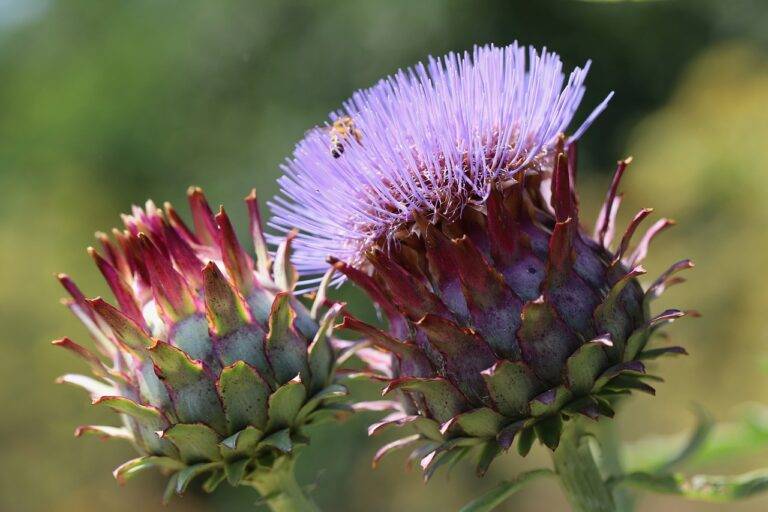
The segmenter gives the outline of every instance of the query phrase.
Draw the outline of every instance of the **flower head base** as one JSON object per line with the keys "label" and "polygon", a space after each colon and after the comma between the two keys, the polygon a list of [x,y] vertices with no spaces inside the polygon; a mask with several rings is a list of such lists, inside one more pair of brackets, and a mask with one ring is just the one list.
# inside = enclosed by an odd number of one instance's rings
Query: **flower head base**
{"label": "flower head base", "polygon": [[247,198],[257,258],[255,262],[240,244],[224,210],[214,215],[200,189],[190,189],[189,200],[196,229],[189,229],[168,203],[163,213],[151,202],[123,217],[125,231],[114,230],[114,242],[101,233],[102,253],[88,249],[117,300],[117,308],[100,298],[90,300],[63,274],[58,277],[72,298],[64,302],[85,325],[96,343],[97,355],[66,338],[54,342],[88,361],[96,378],[65,374],[60,381],[86,388],[95,404],[107,406],[121,414],[124,427],[83,426],[75,433],[130,440],[143,455],[116,468],[115,476],[121,481],[149,467],[160,467],[172,475],[167,492],[181,493],[196,475],[210,474],[203,488],[210,491],[226,478],[232,485],[255,479],[275,465],[284,466],[297,447],[307,442],[301,428],[333,412],[326,404],[347,393],[343,386],[332,383],[336,354],[330,340],[330,327],[341,306],[331,307],[322,319],[317,319],[318,304],[311,314],[291,293],[298,277],[289,260],[290,237],[283,241],[274,262],[269,258],[262,233],[255,193]]}
{"label": "flower head base", "polygon": [[478,473],[483,474],[496,455],[517,441],[519,454],[526,455],[536,439],[555,450],[564,424],[574,416],[613,417],[615,400],[633,391],[655,392],[648,384],[644,361],[664,355],[685,354],[681,347],[646,348],[650,338],[662,326],[692,312],[671,309],[651,317],[649,304],[669,286],[683,281],[673,274],[693,266],[689,259],[676,263],[644,291],[636,278],[646,272],[641,265],[653,237],[673,223],[665,218],[653,225],[630,252],[632,234],[652,210],[642,209],[630,224],[615,251],[610,249],[619,200],[616,190],[627,163],[621,161],[592,238],[579,226],[576,192],[571,178],[576,175],[574,145],[567,151],[560,147],[551,179],[543,171],[521,173],[514,183],[495,184],[483,205],[466,208],[458,221],[430,221],[418,217],[408,238],[395,248],[371,250],[367,255],[372,275],[332,258],[334,267],[368,292],[389,319],[389,332],[384,332],[345,313],[343,326],[365,335],[375,347],[358,352],[374,373],[388,382],[384,394],[395,393],[399,400],[389,403],[393,413],[368,429],[372,435],[387,427],[413,425],[418,434],[384,447],[376,456],[376,462],[392,449],[413,446],[427,478],[440,466],[479,446]]}
{"label": "flower head base", "polygon": [[620,198],[618,186],[629,161],[620,162],[592,236],[579,223],[575,142],[603,105],[567,140],[563,134],[583,93],[584,70],[574,71],[564,88],[560,62],[553,54],[532,52],[527,72],[523,50],[514,46],[504,49],[482,48],[461,59],[453,55],[392,78],[354,97],[346,107],[360,136],[343,138],[344,152],[324,154],[320,134],[310,134],[298,147],[281,184],[294,203],[280,199],[274,206],[277,226],[293,223],[306,231],[296,261],[309,271],[329,251],[334,268],[366,291],[388,317],[388,333],[346,314],[343,326],[363,334],[374,347],[358,352],[397,399],[389,404],[393,413],[369,429],[373,435],[386,427],[411,425],[417,432],[382,448],[375,460],[396,448],[414,447],[410,460],[419,461],[427,477],[440,467],[478,448],[478,471],[483,474],[496,455],[516,442],[520,453],[527,454],[536,438],[552,449],[558,445],[563,425],[575,416],[613,416],[615,399],[636,390],[653,393],[642,360],[686,352],[679,347],[646,348],[652,333],[687,312],[672,309],[652,317],[649,303],[667,287],[681,281],[673,274],[693,265],[687,260],[676,263],[645,291],[637,280],[651,240],[673,222],[662,218],[631,249],[634,232],[652,210],[640,210],[614,250],[611,245]]}
{"label": "flower head base", "polygon": [[[523,48],[515,44],[504,48],[480,47],[463,55],[452,54],[395,74],[369,89],[357,92],[344,106],[344,111],[332,115],[333,126],[312,131],[299,143],[280,183],[286,198],[277,197],[271,205],[274,215],[271,225],[285,233],[295,227],[302,230],[295,243],[295,263],[303,275],[323,274],[328,254],[354,265],[362,263],[364,251],[383,244],[393,243],[418,212],[430,218],[456,218],[468,205],[481,204],[487,198],[489,183],[510,180],[520,169],[551,168],[556,137],[567,129],[582,99],[589,64],[565,77],[559,57],[554,53]],[[577,139],[606,105],[610,95],[576,131],[571,139]]]}

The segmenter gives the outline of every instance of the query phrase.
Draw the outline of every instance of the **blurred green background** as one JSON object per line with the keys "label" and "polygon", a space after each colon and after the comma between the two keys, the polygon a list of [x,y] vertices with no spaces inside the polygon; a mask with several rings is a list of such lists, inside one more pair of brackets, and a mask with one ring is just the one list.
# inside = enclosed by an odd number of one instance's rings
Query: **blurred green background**
{"label": "blurred green background", "polygon": [[[585,214],[595,214],[616,158],[635,155],[625,186],[624,222],[642,205],[679,220],[676,230],[659,238],[647,266],[653,276],[674,260],[691,256],[698,264],[687,285],[671,289],[664,302],[700,309],[704,318],[675,324],[670,333],[693,354],[689,358],[666,361],[657,398],[634,397],[616,424],[625,440],[676,432],[691,425],[690,403],[700,402],[722,420],[737,417],[740,405],[752,401],[768,403],[768,338],[766,254],[768,250],[768,177],[763,148],[768,135],[768,6],[762,0],[621,2],[389,0],[385,2],[0,0],[0,345],[0,511],[160,511],[161,478],[148,472],[119,489],[109,471],[132,454],[129,446],[71,437],[76,425],[111,421],[111,414],[89,408],[86,395],[75,389],[52,384],[56,375],[81,368],[79,363],[47,342],[66,334],[85,342],[86,333],[57,301],[63,294],[51,274],[68,271],[90,296],[107,292],[84,250],[96,230],[108,230],[131,205],[150,197],[182,206],[187,185],[202,185],[213,203],[224,203],[243,228],[246,220],[241,200],[254,185],[264,200],[273,194],[280,164],[306,129],[324,120],[352,91],[425,57],[489,42],[545,45],[561,53],[569,67],[594,59],[585,106],[595,105],[610,89],[618,92],[611,106],[583,140],[581,185]],[[336,428],[316,428],[312,446],[302,455],[301,480],[317,486],[315,495],[326,511],[413,511],[454,510],[501,479],[548,461],[542,448],[523,461],[511,454],[498,460],[485,480],[475,478],[468,464],[423,486],[417,472],[405,473],[396,456],[372,473],[369,457],[387,439],[365,440],[364,416]],[[255,497],[247,490],[222,489],[213,496],[192,492],[165,510],[251,510]],[[730,505],[690,504],[672,498],[645,497],[641,511],[758,511],[768,509],[768,497]],[[564,501],[550,480],[527,489],[500,510],[565,510]],[[756,448],[751,456],[702,469],[729,473],[768,465],[768,452]]]}

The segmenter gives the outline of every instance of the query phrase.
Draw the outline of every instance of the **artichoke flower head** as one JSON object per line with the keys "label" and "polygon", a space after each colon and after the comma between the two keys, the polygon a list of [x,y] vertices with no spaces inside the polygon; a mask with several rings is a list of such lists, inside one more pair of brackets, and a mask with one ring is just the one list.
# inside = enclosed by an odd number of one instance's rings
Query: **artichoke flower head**
{"label": "artichoke flower head", "polygon": [[[297,226],[294,262],[303,275],[320,274],[329,261],[338,271],[337,283],[347,278],[366,291],[388,319],[388,328],[380,329],[345,313],[343,326],[363,334],[374,348],[359,351],[372,373],[387,382],[383,393],[394,397],[389,416],[368,428],[372,435],[388,427],[412,426],[412,432],[379,450],[375,460],[396,449],[412,448],[410,460],[420,463],[428,478],[438,467],[455,461],[472,451],[478,454],[478,473],[484,473],[495,456],[515,443],[524,456],[536,440],[555,450],[564,426],[574,416],[613,417],[616,398],[636,390],[653,393],[643,361],[663,355],[685,353],[681,347],[647,347],[652,333],[688,312],[671,309],[652,316],[649,303],[667,287],[680,281],[674,274],[693,265],[688,259],[677,263],[644,290],[638,281],[651,239],[673,223],[662,218],[633,244],[633,235],[652,210],[642,209],[614,245],[615,220],[621,197],[617,190],[629,160],[620,162],[593,231],[582,227],[575,184],[577,173],[576,142],[607,105],[610,94],[569,137],[564,135],[583,97],[589,63],[566,76],[557,54],[512,45],[504,48],[480,47],[462,55],[450,54],[403,71],[353,95],[326,127],[308,132],[284,167],[280,195],[271,203],[273,228],[285,232]],[[318,281],[310,277],[301,286],[311,287]]]}
{"label": "artichoke flower head", "polygon": [[246,199],[255,249],[255,260],[242,246],[224,209],[214,216],[201,190],[191,187],[188,196],[195,227],[190,230],[170,204],[162,211],[151,202],[123,217],[125,230],[114,230],[114,240],[98,233],[103,250],[88,249],[117,301],[115,306],[100,298],[87,299],[67,275],[58,276],[71,298],[64,302],[84,324],[95,341],[95,353],[65,338],[53,342],[85,359],[95,376],[63,375],[59,380],[88,390],[94,403],[118,411],[124,426],[82,426],[75,433],[129,440],[142,455],[117,467],[114,474],[120,482],[145,469],[157,466],[170,476],[166,499],[174,492],[182,493],[195,476],[209,475],[203,486],[209,492],[225,479],[234,485],[251,480],[291,461],[298,447],[309,442],[302,428],[338,412],[340,404],[334,404],[347,390],[333,380],[337,353],[330,339],[333,320],[342,305],[327,308],[318,303],[310,312],[292,293],[298,276],[289,258],[292,235],[282,240],[273,260],[266,248],[255,192]]}

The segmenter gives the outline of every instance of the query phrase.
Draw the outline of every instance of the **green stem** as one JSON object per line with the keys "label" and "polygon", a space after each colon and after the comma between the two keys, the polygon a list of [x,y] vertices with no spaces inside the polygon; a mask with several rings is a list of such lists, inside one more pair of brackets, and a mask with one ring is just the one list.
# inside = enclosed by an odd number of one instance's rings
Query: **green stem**
{"label": "green stem", "polygon": [[562,487],[574,512],[618,512],[611,490],[606,484],[601,473],[597,462],[583,430],[577,420],[568,424],[561,437],[559,445],[553,455],[554,466]]}
{"label": "green stem", "polygon": [[285,458],[275,463],[271,470],[259,471],[252,475],[247,483],[257,489],[269,507],[274,512],[320,512],[320,509],[304,491],[295,478],[293,460]]}
{"label": "green stem", "polygon": [[[595,427],[595,433],[598,437],[601,456],[598,465],[604,478],[608,476],[612,477],[624,474],[622,454],[622,445],[617,432],[616,422],[611,421],[609,422],[599,422]],[[612,489],[613,498],[618,512],[631,512],[635,509],[636,497],[629,490],[622,486],[614,486]]]}

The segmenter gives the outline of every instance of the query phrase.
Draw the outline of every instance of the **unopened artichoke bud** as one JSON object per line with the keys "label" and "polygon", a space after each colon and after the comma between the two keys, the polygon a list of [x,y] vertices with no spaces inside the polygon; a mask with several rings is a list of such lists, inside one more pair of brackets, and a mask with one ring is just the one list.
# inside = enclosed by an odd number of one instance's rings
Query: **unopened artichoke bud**
{"label": "unopened artichoke bud", "polygon": [[[614,398],[636,390],[653,393],[643,361],[663,355],[685,353],[681,347],[647,348],[649,339],[660,327],[687,313],[676,309],[651,315],[650,304],[665,288],[680,281],[674,274],[693,265],[688,260],[678,262],[644,291],[638,280],[651,239],[673,223],[662,218],[633,244],[633,234],[652,210],[644,209],[636,215],[617,244],[613,244],[614,222],[621,198],[617,188],[629,161],[621,161],[592,233],[580,224],[576,179],[576,141],[606,106],[610,95],[569,138],[564,135],[583,96],[588,64],[565,77],[558,55],[515,46],[503,48],[483,47],[462,55],[451,54],[396,74],[370,89],[356,92],[328,129],[311,131],[299,144],[280,181],[283,195],[272,203],[273,227],[286,231],[296,225],[301,231],[295,242],[297,267],[306,275],[322,272],[327,255],[341,279],[347,278],[366,291],[388,319],[388,332],[345,314],[343,325],[364,335],[375,348],[363,352],[373,372],[388,381],[384,393],[395,397],[391,414],[368,429],[374,434],[389,426],[411,425],[416,432],[381,449],[375,460],[396,449],[413,448],[410,460],[420,463],[427,477],[437,468],[457,460],[472,450],[479,454],[478,473],[483,474],[494,457],[514,443],[524,456],[536,440],[555,450],[565,423],[579,414],[594,419],[614,416]],[[353,136],[336,133],[339,120],[354,128]],[[329,141],[344,151],[329,151]]]}
{"label": "unopened artichoke bud", "polygon": [[94,403],[119,412],[123,426],[82,426],[75,433],[129,440],[142,455],[117,467],[113,475],[121,482],[146,468],[159,467],[170,476],[167,494],[182,493],[194,477],[207,475],[203,488],[209,492],[225,479],[234,485],[246,483],[261,489],[275,467],[282,471],[291,467],[296,449],[307,442],[303,427],[344,408],[333,402],[348,392],[333,380],[337,353],[331,342],[331,325],[341,306],[332,304],[321,318],[315,318],[326,305],[318,303],[311,314],[292,294],[298,276],[289,259],[292,234],[282,241],[273,261],[266,249],[255,193],[246,198],[255,246],[255,261],[241,245],[223,208],[214,216],[200,188],[188,191],[195,229],[189,229],[169,203],[162,212],[152,202],[123,216],[125,230],[115,230],[113,239],[98,233],[102,250],[88,249],[116,298],[116,306],[101,298],[88,299],[65,274],[58,277],[72,298],[65,301],[93,336],[97,352],[92,352],[66,338],[53,342],[85,359],[95,376],[65,375],[60,380],[87,389]]}

